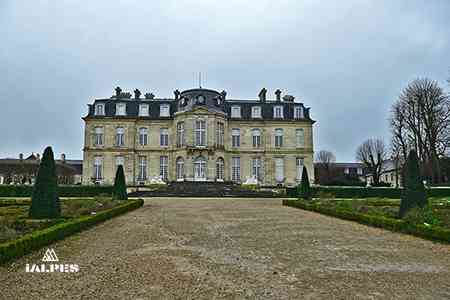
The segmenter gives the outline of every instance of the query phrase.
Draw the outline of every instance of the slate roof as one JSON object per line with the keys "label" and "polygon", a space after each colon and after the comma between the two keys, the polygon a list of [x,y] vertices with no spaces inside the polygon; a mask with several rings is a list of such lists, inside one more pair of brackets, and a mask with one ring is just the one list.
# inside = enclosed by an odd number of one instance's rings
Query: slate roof
{"label": "slate roof", "polygon": [[[308,121],[314,123],[315,121],[310,118],[310,108],[305,107],[302,103],[290,101],[281,101],[269,100],[265,101],[255,100],[248,100],[226,99],[219,105],[216,100],[224,96],[220,93],[213,90],[199,88],[187,90],[180,93],[179,99],[162,98],[148,99],[121,98],[95,99],[93,104],[89,104],[89,110],[88,115],[84,118],[109,118],[113,117],[118,119],[122,118],[126,119],[128,118],[155,119],[172,119],[176,112],[192,110],[194,107],[203,106],[212,111],[223,112],[231,119],[231,107],[236,105],[241,107],[241,118],[238,120],[254,120],[251,116],[251,106],[260,106],[263,120],[291,121],[294,120],[294,106],[303,106],[304,118],[297,120],[302,121]],[[105,103],[105,116],[98,116],[94,114],[95,110],[95,103]],[[116,116],[116,103],[126,103],[126,116]],[[160,105],[165,103],[170,105],[170,117],[160,117]],[[283,111],[284,117],[281,119],[277,118],[273,118],[273,107],[278,105],[283,106]],[[139,104],[149,104],[149,116],[138,116],[139,110]],[[195,101],[199,95],[205,96],[205,102],[201,104]],[[182,106],[182,99],[186,99],[186,104]]]}

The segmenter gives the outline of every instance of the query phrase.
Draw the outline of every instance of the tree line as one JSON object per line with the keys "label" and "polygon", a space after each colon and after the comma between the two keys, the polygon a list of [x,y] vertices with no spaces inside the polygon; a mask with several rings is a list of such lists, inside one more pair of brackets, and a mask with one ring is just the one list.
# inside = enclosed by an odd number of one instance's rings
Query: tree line
{"label": "tree line", "polygon": [[[373,186],[382,184],[381,176],[385,170],[387,160],[391,160],[394,169],[402,171],[411,150],[417,153],[421,177],[428,182],[434,184],[450,182],[450,96],[437,81],[427,78],[418,78],[411,81],[401,92],[392,105],[390,115],[388,119],[392,138],[387,146],[381,138],[371,138],[364,141],[356,150],[356,160],[363,163],[367,172],[371,174]],[[334,155],[329,151],[319,151],[316,156],[317,166],[326,174],[330,174],[330,170],[335,159]],[[450,86],[450,78],[447,81]]]}

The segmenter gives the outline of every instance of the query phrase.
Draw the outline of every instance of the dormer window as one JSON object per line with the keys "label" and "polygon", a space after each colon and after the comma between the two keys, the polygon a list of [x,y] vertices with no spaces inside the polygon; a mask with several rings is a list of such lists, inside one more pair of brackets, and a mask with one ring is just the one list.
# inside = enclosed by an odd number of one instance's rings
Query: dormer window
{"label": "dormer window", "polygon": [[202,95],[198,95],[197,98],[197,103],[200,104],[204,104],[205,102],[205,97]]}
{"label": "dormer window", "polygon": [[216,103],[217,107],[218,106],[222,105],[222,98],[221,97],[217,97],[216,99],[215,97]]}
{"label": "dormer window", "polygon": [[253,106],[252,109],[252,118],[261,118],[261,107],[259,106]]}
{"label": "dormer window", "polygon": [[180,105],[183,106],[185,106],[187,103],[187,98],[186,97],[182,97],[180,101]]}
{"label": "dormer window", "polygon": [[241,118],[241,107],[239,106],[232,106],[231,109],[231,118]]}
{"label": "dormer window", "polygon": [[149,105],[147,104],[140,104],[139,107],[139,116],[149,116]]}
{"label": "dormer window", "polygon": [[283,118],[283,106],[274,106],[273,109],[273,117],[276,118]]}
{"label": "dormer window", "polygon": [[105,114],[105,105],[102,103],[100,103],[95,105],[95,115],[100,116],[106,115]]}
{"label": "dormer window", "polygon": [[170,108],[169,104],[161,104],[160,107],[160,117],[169,117],[170,115]]}
{"label": "dormer window", "polygon": [[125,116],[126,114],[126,104],[124,103],[117,103],[116,106],[116,116]]}
{"label": "dormer window", "polygon": [[294,111],[294,117],[295,119],[299,119],[304,118],[303,107],[301,106],[295,106]]}

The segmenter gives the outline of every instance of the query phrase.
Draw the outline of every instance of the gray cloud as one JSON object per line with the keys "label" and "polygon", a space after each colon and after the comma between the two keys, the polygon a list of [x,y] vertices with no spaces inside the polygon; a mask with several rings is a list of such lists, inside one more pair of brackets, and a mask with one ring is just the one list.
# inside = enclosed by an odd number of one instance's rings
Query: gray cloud
{"label": "gray cloud", "polygon": [[276,87],[294,95],[312,109],[312,115],[317,121],[315,128],[315,148],[333,150],[340,161],[354,160],[355,147],[365,138],[375,136],[389,139],[387,119],[390,106],[406,83],[417,76],[426,76],[443,82],[449,76],[450,58],[450,2],[446,1],[240,1],[90,1],[82,7],[78,1],[0,1],[0,33],[2,40],[0,51],[0,89],[2,142],[0,146],[0,156],[15,156],[20,152],[40,151],[50,143],[57,153],[65,152],[71,158],[82,158],[83,124],[81,118],[94,97],[109,97],[117,84],[130,91],[137,87],[144,91],[151,91],[160,96],[171,96],[173,90],[190,88],[194,85],[193,74],[200,71],[204,74],[206,87],[227,90],[230,98],[255,98],[262,87],[267,87],[272,95]]}

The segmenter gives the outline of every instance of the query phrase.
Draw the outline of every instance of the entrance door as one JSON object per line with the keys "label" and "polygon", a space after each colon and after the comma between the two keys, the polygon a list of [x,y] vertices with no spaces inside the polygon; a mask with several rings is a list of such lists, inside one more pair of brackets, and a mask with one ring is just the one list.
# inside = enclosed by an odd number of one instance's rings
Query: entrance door
{"label": "entrance door", "polygon": [[195,181],[205,181],[206,179],[206,159],[200,156],[194,161],[194,177]]}

